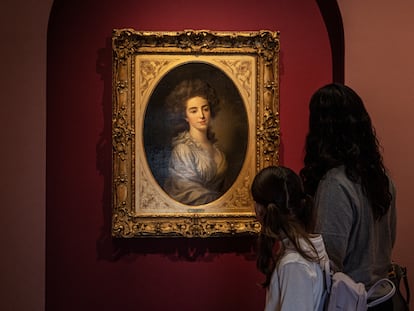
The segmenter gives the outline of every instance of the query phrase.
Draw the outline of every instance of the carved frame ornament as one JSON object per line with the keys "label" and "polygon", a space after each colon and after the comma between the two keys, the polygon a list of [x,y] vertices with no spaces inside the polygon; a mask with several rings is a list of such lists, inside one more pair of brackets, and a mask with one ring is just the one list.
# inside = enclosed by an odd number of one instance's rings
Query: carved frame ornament
{"label": "carved frame ornament", "polygon": [[[112,236],[119,238],[150,237],[209,237],[253,235],[260,231],[260,225],[255,218],[254,207],[250,192],[250,185],[256,173],[268,165],[278,165],[280,138],[279,113],[279,92],[278,71],[280,42],[278,32],[264,30],[255,32],[214,32],[203,30],[189,30],[174,32],[154,32],[129,29],[114,29],[112,37],[113,63],[112,154]],[[245,136],[229,135],[235,126],[229,127],[229,123],[235,124],[240,121],[224,121],[219,131],[222,141],[234,142],[240,139],[235,146],[243,145],[242,159],[231,184],[223,195],[214,201],[201,205],[191,206],[175,201],[164,190],[155,173],[157,160],[151,164],[148,148],[154,145],[153,141],[162,140],[164,124],[157,126],[153,125],[156,120],[165,116],[165,111],[161,111],[161,105],[152,110],[150,106],[162,101],[160,94],[176,80],[186,74],[197,75],[200,68],[203,74],[219,87],[224,87],[222,81],[234,86],[235,97],[231,100],[224,98],[231,92],[221,91],[223,106],[217,116],[227,114],[227,119],[244,110],[240,118],[245,124],[238,129]],[[238,108],[229,108],[233,102],[240,102]],[[241,152],[227,152],[235,157]],[[155,115],[152,119],[147,116],[151,113]],[[155,152],[154,157],[160,156],[160,152]],[[213,78],[216,72],[217,79]]]}

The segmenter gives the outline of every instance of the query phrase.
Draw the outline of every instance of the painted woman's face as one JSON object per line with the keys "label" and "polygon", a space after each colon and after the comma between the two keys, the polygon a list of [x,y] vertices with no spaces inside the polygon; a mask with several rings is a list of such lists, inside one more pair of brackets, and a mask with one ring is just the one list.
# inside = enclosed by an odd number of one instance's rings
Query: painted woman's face
{"label": "painted woman's face", "polygon": [[190,98],[191,99],[187,100],[186,111],[186,120],[189,124],[190,128],[193,128],[202,131],[206,131],[208,127],[210,120],[211,115],[210,108],[208,101],[205,98],[198,96]]}

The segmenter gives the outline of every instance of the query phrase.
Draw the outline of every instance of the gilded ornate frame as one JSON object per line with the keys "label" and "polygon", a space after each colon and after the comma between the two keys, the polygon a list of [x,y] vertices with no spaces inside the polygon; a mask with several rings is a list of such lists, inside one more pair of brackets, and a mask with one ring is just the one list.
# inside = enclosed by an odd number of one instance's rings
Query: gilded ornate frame
{"label": "gilded ornate frame", "polygon": [[[164,32],[136,31],[132,29],[114,29],[112,39],[113,59],[112,160],[113,164],[112,191],[113,195],[112,236],[120,238],[145,237],[206,237],[251,235],[260,232],[260,225],[255,219],[253,203],[250,193],[250,185],[255,175],[261,168],[271,165],[278,165],[280,136],[279,115],[279,89],[278,74],[279,52],[279,32],[266,31],[248,32],[214,32],[202,30],[188,30],[177,32]],[[143,145],[143,123],[149,99],[160,80],[166,73],[183,64],[192,64],[192,62],[207,64],[222,72],[233,82],[242,98],[247,117],[248,136],[244,161],[237,177],[231,187],[216,201],[200,206],[187,206],[175,201],[165,194],[151,173]]]}

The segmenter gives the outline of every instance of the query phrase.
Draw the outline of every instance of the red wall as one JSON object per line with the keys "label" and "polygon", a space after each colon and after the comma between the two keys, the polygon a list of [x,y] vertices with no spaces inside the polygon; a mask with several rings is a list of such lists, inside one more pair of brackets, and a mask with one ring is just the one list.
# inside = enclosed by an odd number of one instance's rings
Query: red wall
{"label": "red wall", "polygon": [[261,310],[264,303],[264,292],[257,284],[264,279],[256,270],[253,250],[254,239],[142,239],[115,241],[110,238],[111,196],[111,59],[110,37],[113,28],[134,28],[138,30],[170,30],[199,29],[237,31],[268,29],[281,31],[280,98],[280,109],[282,144],[281,163],[297,170],[302,166],[303,146],[307,125],[307,106],[309,97],[316,88],[331,81],[332,67],[328,35],[315,0],[268,0],[264,1],[212,0],[208,2],[156,0],[148,1],[56,0],[52,9],[48,33],[47,102],[46,287],[46,310],[192,310]]}

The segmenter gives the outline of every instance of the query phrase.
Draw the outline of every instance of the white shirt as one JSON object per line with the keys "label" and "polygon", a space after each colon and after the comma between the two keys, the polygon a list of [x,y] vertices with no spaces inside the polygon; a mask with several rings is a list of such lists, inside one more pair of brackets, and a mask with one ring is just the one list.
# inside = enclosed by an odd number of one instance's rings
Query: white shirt
{"label": "white shirt", "polygon": [[[320,262],[313,262],[304,258],[296,251],[291,243],[286,238],[283,242],[286,248],[286,252],[279,262],[273,273],[269,287],[267,291],[265,311],[313,311],[322,310],[323,305],[322,296],[324,292],[324,273],[322,269],[325,260],[329,260],[324,247],[322,236],[319,235],[310,239],[316,249],[321,260]],[[303,240],[299,241],[305,250],[309,248]]]}

